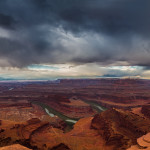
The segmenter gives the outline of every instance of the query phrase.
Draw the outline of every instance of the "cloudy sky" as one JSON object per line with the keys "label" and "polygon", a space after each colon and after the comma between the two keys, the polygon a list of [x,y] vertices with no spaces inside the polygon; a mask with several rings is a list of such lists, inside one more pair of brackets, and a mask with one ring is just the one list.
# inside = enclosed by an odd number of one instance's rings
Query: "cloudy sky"
{"label": "cloudy sky", "polygon": [[70,77],[74,78],[89,77],[133,77],[150,78],[150,0],[0,0],[0,79],[8,78],[13,79],[50,79]]}

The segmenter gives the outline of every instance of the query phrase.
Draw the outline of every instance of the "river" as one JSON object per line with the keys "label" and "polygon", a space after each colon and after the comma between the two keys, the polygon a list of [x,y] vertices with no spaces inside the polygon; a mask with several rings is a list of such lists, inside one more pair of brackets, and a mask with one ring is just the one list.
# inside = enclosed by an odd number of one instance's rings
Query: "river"
{"label": "river", "polygon": [[104,111],[108,109],[104,107],[95,102],[91,101],[88,101],[84,100],[85,103],[90,104],[93,109],[94,109],[99,113]]}
{"label": "river", "polygon": [[[33,103],[41,106],[45,111],[48,115],[52,117],[57,116],[67,123],[67,124],[72,126],[73,125],[81,118],[71,118],[54,109],[48,105],[44,103],[36,101],[33,101],[35,102],[31,102]],[[95,102],[87,101],[83,101],[88,104],[99,113],[106,110],[106,108],[101,106]]]}
{"label": "river", "polygon": [[72,118],[68,117],[60,112],[54,109],[48,105],[44,103],[40,102],[36,102],[38,101],[34,102],[36,101],[32,102],[33,103],[41,106],[49,116],[54,117],[56,115],[57,116],[64,121],[69,125],[72,125],[76,123],[80,118]]}

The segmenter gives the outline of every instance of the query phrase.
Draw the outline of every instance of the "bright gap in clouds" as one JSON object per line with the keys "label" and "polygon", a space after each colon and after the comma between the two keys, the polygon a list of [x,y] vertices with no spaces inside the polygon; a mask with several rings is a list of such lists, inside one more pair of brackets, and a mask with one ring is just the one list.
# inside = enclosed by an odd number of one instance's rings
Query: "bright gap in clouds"
{"label": "bright gap in clouds", "polygon": [[63,64],[57,64],[51,65],[45,64],[33,65],[26,67],[31,71],[38,71],[39,73],[39,74],[43,75],[43,73],[48,74],[49,74],[50,77],[54,76],[62,78],[61,77],[98,77],[131,77],[129,76],[137,77],[141,77],[141,70],[144,68],[137,66],[107,66],[105,67],[95,63],[88,63],[90,64],[79,65]]}
{"label": "bright gap in clouds", "polygon": [[27,67],[29,70],[56,70],[60,68],[54,66],[48,65],[42,65],[34,64]]}
{"label": "bright gap in clouds", "polygon": [[102,66],[96,63],[90,63],[86,64],[79,65],[69,64],[34,64],[29,66],[25,68],[8,68],[10,67],[3,69],[4,68],[0,68],[1,75],[0,76],[1,78],[18,79],[40,79],[49,80],[61,78],[90,78],[109,77],[116,77],[120,78],[125,77],[134,77],[147,78],[150,76],[150,72],[149,72],[142,67],[136,66]]}
{"label": "bright gap in clouds", "polygon": [[108,69],[120,70],[129,71],[127,70],[134,71],[138,69],[142,69],[144,67],[138,66],[112,66],[107,68],[110,68]]}

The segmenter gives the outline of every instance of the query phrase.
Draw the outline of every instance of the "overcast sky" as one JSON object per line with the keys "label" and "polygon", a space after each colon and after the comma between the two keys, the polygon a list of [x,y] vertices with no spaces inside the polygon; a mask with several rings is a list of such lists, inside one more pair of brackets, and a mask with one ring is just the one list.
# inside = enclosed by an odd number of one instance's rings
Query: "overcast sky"
{"label": "overcast sky", "polygon": [[0,0],[0,77],[3,78],[30,79],[49,79],[65,77],[128,77],[128,76],[135,77],[150,78],[150,0]]}

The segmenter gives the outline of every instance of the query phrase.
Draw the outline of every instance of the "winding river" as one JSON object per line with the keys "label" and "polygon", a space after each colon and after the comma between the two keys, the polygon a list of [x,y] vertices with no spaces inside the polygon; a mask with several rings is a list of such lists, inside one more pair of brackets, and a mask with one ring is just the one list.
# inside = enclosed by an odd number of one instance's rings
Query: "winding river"
{"label": "winding river", "polygon": [[93,109],[94,109],[99,113],[104,111],[108,109],[104,107],[95,102],[91,101],[86,101],[84,100],[85,103],[90,104]]}
{"label": "winding river", "polygon": [[69,125],[72,125],[76,123],[80,118],[76,119],[78,118],[72,118],[68,117],[60,112],[54,109],[48,105],[44,103],[35,101],[33,102],[31,102],[38,105],[42,107],[48,115],[52,117],[57,116],[64,121]]}
{"label": "winding river", "polygon": [[[78,118],[71,118],[54,109],[48,105],[44,103],[36,101],[33,101],[35,102],[31,102],[38,105],[42,107],[48,115],[52,117],[57,116],[67,123],[67,125],[71,125],[71,126],[75,124],[80,118],[76,119]],[[88,104],[99,113],[106,110],[106,108],[101,106],[95,102],[87,101],[83,101]]]}

